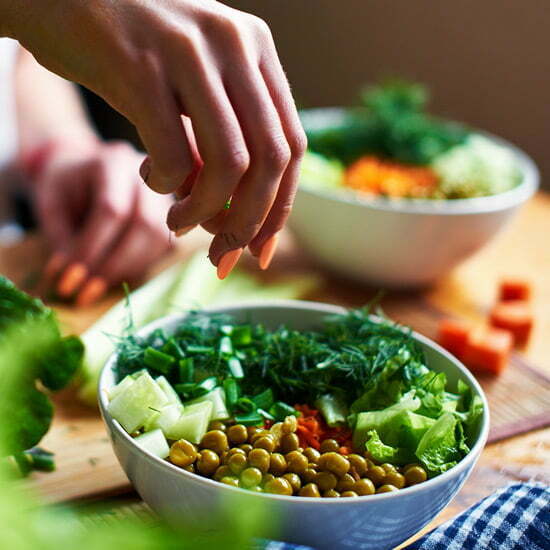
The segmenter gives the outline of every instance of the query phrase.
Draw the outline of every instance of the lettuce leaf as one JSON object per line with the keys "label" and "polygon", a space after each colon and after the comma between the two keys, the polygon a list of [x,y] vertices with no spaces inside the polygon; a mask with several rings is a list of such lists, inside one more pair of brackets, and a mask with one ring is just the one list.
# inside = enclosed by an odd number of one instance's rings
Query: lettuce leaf
{"label": "lettuce leaf", "polygon": [[376,430],[372,430],[367,433],[369,438],[365,445],[367,450],[373,459],[381,463],[404,464],[411,462],[414,458],[414,454],[407,449],[388,445],[382,442]]}
{"label": "lettuce leaf", "polygon": [[445,413],[438,419],[432,427],[425,432],[417,447],[415,455],[429,472],[429,474],[434,475],[442,473],[459,463],[457,462],[470,450],[466,444],[461,421],[457,416],[451,413]]}

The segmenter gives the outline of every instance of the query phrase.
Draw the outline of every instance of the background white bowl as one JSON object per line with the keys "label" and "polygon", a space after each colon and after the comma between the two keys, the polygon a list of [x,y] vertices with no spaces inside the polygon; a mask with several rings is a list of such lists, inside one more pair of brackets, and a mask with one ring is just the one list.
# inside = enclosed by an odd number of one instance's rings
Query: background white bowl
{"label": "background white bowl", "polygon": [[[114,370],[116,355],[111,356],[103,370],[99,384],[99,404],[119,462],[143,500],[155,511],[170,521],[180,523],[184,520],[199,523],[206,521],[210,529],[231,526],[231,517],[224,516],[232,496],[240,495],[238,515],[263,506],[269,518],[278,518],[280,529],[275,535],[281,540],[310,545],[320,550],[346,548],[373,550],[382,550],[392,548],[407,539],[434,518],[449,502],[464,483],[485,445],[489,424],[488,404],[482,390],[476,380],[460,362],[437,345],[421,335],[413,334],[424,349],[428,363],[434,370],[446,373],[452,389],[461,378],[483,400],[484,411],[476,441],[471,451],[458,465],[441,475],[424,483],[398,492],[356,498],[336,499],[313,499],[254,493],[231,487],[191,474],[142,450],[108,413],[106,390],[115,384]],[[206,311],[229,313],[244,322],[262,322],[269,328],[275,328],[283,324],[296,329],[310,329],[319,327],[326,314],[344,313],[343,308],[311,302],[283,301],[211,309]],[[177,327],[185,315],[180,315],[161,319],[138,332],[143,335],[162,327],[168,334]]]}
{"label": "background white bowl", "polygon": [[[430,284],[485,245],[503,227],[522,204],[531,197],[538,187],[539,175],[535,164],[525,153],[504,140],[485,134],[489,138],[509,148],[515,155],[523,176],[522,182],[512,190],[489,197],[439,201],[420,199],[389,200],[382,198],[367,198],[353,192],[317,189],[303,186],[299,188],[289,223],[301,245],[312,258],[331,271],[352,279],[386,287],[405,288],[419,287]],[[337,125],[346,111],[340,109],[313,109],[301,112],[305,127]]]}

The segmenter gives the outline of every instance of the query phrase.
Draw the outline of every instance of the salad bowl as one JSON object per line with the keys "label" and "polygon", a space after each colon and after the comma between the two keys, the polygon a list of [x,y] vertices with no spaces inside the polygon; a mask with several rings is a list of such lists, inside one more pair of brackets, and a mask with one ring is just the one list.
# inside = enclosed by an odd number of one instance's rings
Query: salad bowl
{"label": "salad bowl", "polygon": [[[391,288],[415,288],[431,284],[480,249],[496,235],[538,188],[539,176],[535,163],[524,152],[502,139],[478,132],[513,153],[522,179],[516,187],[494,195],[462,199],[423,199],[371,197],[345,189],[336,189],[323,185],[300,185],[289,224],[301,246],[312,259],[332,272],[356,281]],[[338,126],[346,110],[336,109],[313,109],[301,112],[305,128]]]}
{"label": "salad bowl", "polygon": [[[482,390],[476,380],[460,362],[436,344],[414,332],[411,336],[421,345],[431,369],[446,374],[449,387],[455,389],[460,379],[483,402],[483,412],[471,450],[458,464],[440,475],[421,484],[396,492],[353,498],[321,499],[250,492],[189,473],[141,448],[108,412],[108,392],[116,383],[115,369],[117,354],[113,354],[104,366],[99,383],[99,405],[119,462],[142,499],[162,517],[177,524],[188,522],[204,525],[210,530],[231,529],[231,512],[242,515],[260,510],[271,520],[273,529],[267,534],[279,540],[308,545],[318,549],[336,549],[345,548],[381,550],[398,545],[431,521],[449,502],[467,479],[486,442],[489,424],[488,404]],[[283,324],[298,330],[316,329],[327,315],[344,313],[343,308],[314,302],[282,301],[270,303],[253,303],[209,309],[205,313],[223,313],[231,315],[239,322],[263,323],[270,330]],[[160,319],[139,331],[138,335],[145,336],[160,328],[170,335],[186,315],[182,314]]]}

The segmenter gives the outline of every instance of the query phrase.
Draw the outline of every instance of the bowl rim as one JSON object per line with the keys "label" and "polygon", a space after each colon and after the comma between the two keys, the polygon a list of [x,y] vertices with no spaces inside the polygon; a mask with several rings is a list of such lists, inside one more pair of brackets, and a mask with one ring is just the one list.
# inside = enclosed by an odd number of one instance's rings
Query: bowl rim
{"label": "bowl rim", "polygon": [[[538,189],[540,180],[540,173],[533,159],[517,146],[503,138],[482,130],[473,129],[473,133],[481,135],[510,150],[515,156],[522,174],[522,181],[515,187],[507,191],[488,196],[460,199],[428,199],[369,197],[356,192],[344,190],[338,192],[302,185],[298,187],[298,192],[336,201],[341,203],[369,208],[375,210],[400,213],[438,215],[474,215],[501,211],[521,204],[529,199]],[[300,115],[310,116],[316,113],[337,117],[345,114],[347,109],[343,107],[321,107],[300,110]]]}
{"label": "bowl rim", "polygon": [[[107,411],[108,400],[106,391],[110,386],[107,381],[117,356],[116,350],[110,356],[102,369],[98,384],[98,401],[103,421],[123,439],[132,452],[147,462],[195,482],[223,491],[237,492],[235,494],[286,502],[332,505],[355,505],[395,498],[402,495],[401,491],[361,496],[351,499],[327,499],[280,495],[268,493],[254,493],[244,489],[222,484],[214,480],[188,472],[152,454],[136,444],[133,439]],[[419,342],[443,355],[467,380],[469,385],[477,392],[483,403],[483,413],[479,433],[475,443],[466,456],[457,464],[445,472],[420,484],[405,488],[407,495],[423,492],[444,484],[449,480],[458,476],[475,465],[486,443],[489,430],[489,407],[485,393],[475,378],[461,362],[432,340],[412,330],[411,335]],[[311,310],[328,315],[345,313],[347,309],[342,307],[320,302],[293,300],[277,300],[261,302],[257,300],[204,308],[199,311],[209,314],[221,313],[238,308],[245,310],[272,308],[281,309],[298,309]],[[136,335],[143,336],[157,329],[162,328],[184,318],[193,310],[188,311],[159,318],[136,331]]]}

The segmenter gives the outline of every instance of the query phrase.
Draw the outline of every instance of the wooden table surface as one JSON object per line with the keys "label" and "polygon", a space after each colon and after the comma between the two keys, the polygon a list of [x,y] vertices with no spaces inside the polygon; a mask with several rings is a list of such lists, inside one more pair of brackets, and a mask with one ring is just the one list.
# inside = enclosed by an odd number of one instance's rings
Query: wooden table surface
{"label": "wooden table surface", "polygon": [[[422,293],[425,300],[443,310],[476,321],[481,321],[494,301],[498,281],[503,276],[519,276],[531,281],[534,288],[535,330],[525,354],[532,363],[550,375],[550,245],[550,195],[539,194],[525,206],[509,227],[482,251],[460,266],[436,285]],[[54,425],[43,444],[57,454],[58,471],[51,474],[36,473],[27,483],[50,501],[98,498],[106,501],[112,494],[129,490],[128,482],[120,469],[112,452],[102,424],[94,410],[87,409],[75,401],[71,391],[59,395]],[[518,436],[487,446],[472,476],[454,500],[425,530],[429,529],[453,516],[499,487],[511,482],[535,480],[550,484],[550,428]],[[24,242],[11,249],[0,248],[0,271],[19,282],[27,275],[30,257],[40,257],[43,246]],[[117,297],[112,296],[95,306],[79,312],[70,307],[57,307],[59,318],[68,330],[79,332],[92,323]],[[356,305],[373,290],[352,287],[346,291],[347,300],[340,297],[339,288],[326,289],[326,301],[339,301],[345,305]]]}

